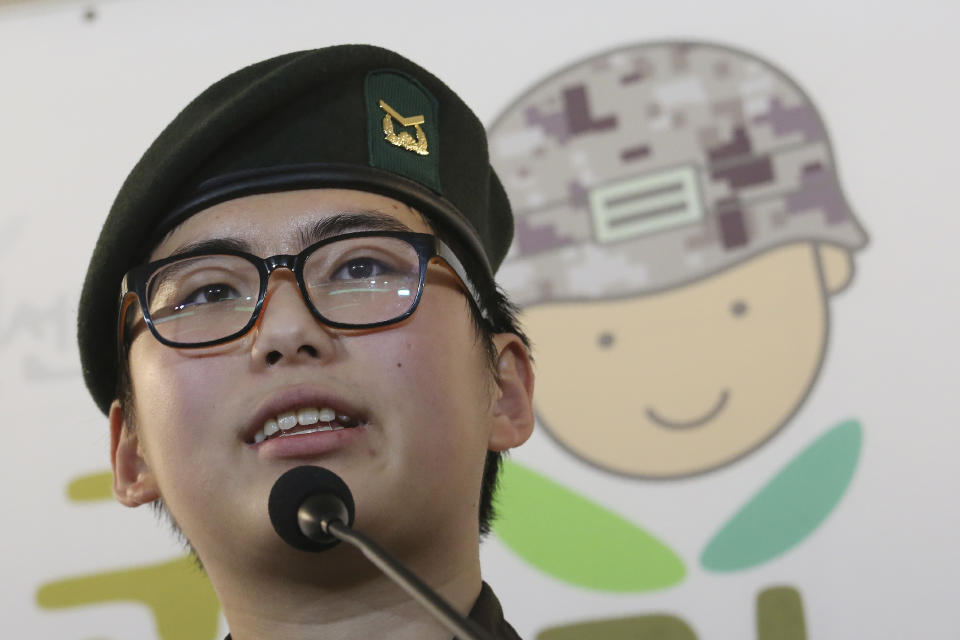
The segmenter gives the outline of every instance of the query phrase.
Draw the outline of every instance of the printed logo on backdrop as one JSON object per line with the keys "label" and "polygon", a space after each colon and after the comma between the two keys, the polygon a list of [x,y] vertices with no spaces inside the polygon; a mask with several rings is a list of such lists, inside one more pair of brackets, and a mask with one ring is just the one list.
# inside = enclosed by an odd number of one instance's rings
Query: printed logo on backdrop
{"label": "printed logo on backdrop", "polygon": [[11,258],[23,236],[25,223],[22,217],[0,221],[0,254],[3,258],[5,267],[0,280],[0,350],[7,365],[7,383],[18,377],[28,384],[32,384],[65,377],[78,376],[80,372],[74,357],[74,317],[75,297],[68,293],[63,281],[47,282],[36,272],[37,281],[27,288],[17,276],[32,269],[19,267]]}
{"label": "printed logo on backdrop", "polygon": [[[40,586],[35,598],[40,607],[51,611],[124,602],[140,604],[150,611],[157,638],[161,640],[215,640],[219,637],[220,605],[215,592],[195,558],[185,554],[180,557],[158,563],[56,579]],[[67,488],[68,499],[79,506],[113,500],[112,487],[112,472],[108,470],[79,477],[71,481]],[[111,631],[111,619],[105,618],[103,632]]]}
{"label": "printed logo on backdrop", "polygon": [[[4,389],[16,378],[29,386],[49,384],[62,379],[79,379],[81,371],[76,361],[76,295],[69,290],[78,284],[73,276],[42,280],[40,271],[35,272],[36,279],[27,286],[18,276],[33,266],[17,266],[17,249],[27,236],[25,218],[19,217],[0,221],[0,253],[5,267],[0,282],[0,352],[8,366]],[[159,640],[213,640],[218,637],[220,609],[215,593],[194,559],[184,554],[167,562],[52,580],[36,589],[36,602],[42,609],[55,610],[95,606],[115,602],[137,602],[150,609]],[[91,505],[112,499],[112,473],[107,470],[69,480],[65,488],[68,500],[77,505]],[[111,620],[107,618],[102,633],[112,632]]]}
{"label": "printed logo on backdrop", "polygon": [[[543,81],[513,103],[491,128],[491,154],[517,214],[517,235],[499,278],[523,309],[523,320],[537,346],[538,378],[536,401],[540,424],[570,455],[592,469],[634,479],[636,490],[734,466],[746,455],[763,455],[763,444],[790,425],[818,377],[828,339],[830,301],[853,280],[853,255],[868,241],[842,194],[824,125],[809,99],[788,76],[759,58],[733,49],[708,44],[658,43],[629,47],[582,61]],[[588,590],[638,594],[636,615],[547,626],[537,636],[544,640],[643,638],[696,639],[682,612],[646,614],[642,596],[684,582],[691,562],[718,574],[731,574],[765,564],[794,550],[829,517],[849,487],[860,455],[862,430],[857,419],[839,415],[833,425],[812,425],[819,435],[795,453],[790,462],[743,497],[742,507],[704,532],[699,557],[683,557],[657,532],[658,522],[637,522],[599,505],[549,473],[512,462],[505,466],[495,532],[519,557],[559,581]],[[45,609],[88,607],[116,601],[136,601],[151,610],[158,639],[215,640],[220,608],[207,581],[186,556],[157,564],[54,580],[38,589],[37,602]],[[19,359],[25,380],[79,374],[49,346],[72,355],[74,299],[37,291],[37,296],[0,305],[0,346],[9,353],[24,342],[47,347]],[[753,603],[759,639],[806,639],[801,584],[762,587]],[[67,493],[78,504],[111,499],[109,471],[72,480]],[[4,223],[0,248],[5,254],[20,228]],[[591,536],[608,544],[582,546],[588,521]],[[391,103],[404,118],[421,112]]]}
{"label": "printed logo on backdrop", "polygon": [[[819,375],[828,339],[831,298],[851,284],[854,255],[868,241],[841,191],[829,139],[818,111],[793,79],[764,60],[732,48],[703,43],[663,42],[627,47],[578,62],[539,83],[508,107],[489,132],[492,161],[509,195],[517,220],[516,237],[498,278],[522,309],[521,319],[537,349],[538,377],[535,404],[540,423],[559,445],[585,465],[635,480],[638,493],[652,482],[665,483],[735,465],[790,425]],[[762,565],[796,548],[830,515],[846,491],[857,467],[863,433],[857,419],[840,415],[775,474],[759,483],[737,511],[704,532],[700,558],[684,558],[656,533],[657,522],[634,522],[597,504],[551,475],[517,463],[507,463],[498,502],[497,535],[521,558],[558,580],[587,589],[623,593],[649,593],[682,583],[692,561],[711,573],[733,573]],[[695,638],[682,613],[643,616],[641,599],[635,616],[548,627],[537,636],[545,640],[602,638]],[[800,586],[787,584],[760,589],[754,604],[759,638],[807,638]],[[603,544],[581,545],[585,538],[604,540]]]}

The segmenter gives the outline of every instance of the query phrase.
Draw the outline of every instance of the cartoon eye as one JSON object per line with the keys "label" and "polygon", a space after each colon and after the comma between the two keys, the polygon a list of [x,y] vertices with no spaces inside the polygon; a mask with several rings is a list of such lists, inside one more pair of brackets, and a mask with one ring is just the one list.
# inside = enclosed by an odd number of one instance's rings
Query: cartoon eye
{"label": "cartoon eye", "polygon": [[608,332],[602,332],[598,335],[597,339],[597,343],[600,348],[608,348],[612,347],[615,341],[615,336],[612,332],[606,331]]}
{"label": "cartoon eye", "polygon": [[730,307],[730,313],[736,317],[740,317],[745,315],[748,310],[748,306],[746,302],[738,299],[733,302]]}

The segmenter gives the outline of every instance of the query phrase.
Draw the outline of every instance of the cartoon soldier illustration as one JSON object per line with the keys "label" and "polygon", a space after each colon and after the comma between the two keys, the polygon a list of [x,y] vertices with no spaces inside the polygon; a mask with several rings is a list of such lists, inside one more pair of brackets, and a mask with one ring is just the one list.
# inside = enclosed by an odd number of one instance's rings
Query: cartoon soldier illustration
{"label": "cartoon soldier illustration", "polygon": [[[538,363],[537,413],[542,426],[566,451],[591,466],[643,482],[681,478],[716,470],[755,451],[791,422],[818,377],[829,335],[829,299],[848,285],[853,277],[853,254],[868,241],[841,190],[829,139],[819,114],[805,93],[783,72],[755,56],[727,47],[701,43],[667,42],[626,47],[575,64],[545,80],[514,102],[492,126],[490,152],[518,215],[515,239],[499,279],[523,310],[523,320],[535,344]],[[842,497],[855,470],[861,439],[860,424],[850,419],[828,429],[763,486],[707,543],[699,561],[709,571],[734,571],[761,564],[787,551],[816,529]],[[517,553],[556,577],[600,589],[604,583],[578,573],[575,579],[527,542],[522,527],[551,521],[538,491],[566,495],[570,490],[515,464],[502,496],[500,537]],[[683,579],[682,569],[657,584],[636,585],[639,592]],[[582,637],[554,632],[550,639]]]}

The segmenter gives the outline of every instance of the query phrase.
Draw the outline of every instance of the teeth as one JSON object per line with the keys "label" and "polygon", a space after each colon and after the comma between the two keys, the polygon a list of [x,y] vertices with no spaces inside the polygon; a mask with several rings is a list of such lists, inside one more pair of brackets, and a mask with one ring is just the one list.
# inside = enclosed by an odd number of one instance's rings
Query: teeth
{"label": "teeth", "polygon": [[273,419],[268,419],[265,423],[263,428],[263,432],[265,436],[271,436],[279,431],[279,427],[277,421]]}
{"label": "teeth", "polygon": [[286,412],[281,414],[277,418],[277,422],[281,431],[287,431],[297,426],[298,422],[297,414],[294,412]]}
{"label": "teeth", "polygon": [[296,435],[327,431],[336,431],[355,426],[359,423],[350,416],[343,414],[337,415],[333,409],[326,407],[320,409],[309,407],[297,411],[286,412],[265,421],[263,428],[254,435],[254,443],[260,443],[280,432],[279,438],[287,434],[282,433],[299,426],[309,426],[321,423],[316,428],[297,431]]}
{"label": "teeth", "polygon": [[306,408],[298,411],[297,414],[297,419],[300,425],[306,426],[315,424],[319,421],[329,422],[323,417],[324,413],[314,408]]}

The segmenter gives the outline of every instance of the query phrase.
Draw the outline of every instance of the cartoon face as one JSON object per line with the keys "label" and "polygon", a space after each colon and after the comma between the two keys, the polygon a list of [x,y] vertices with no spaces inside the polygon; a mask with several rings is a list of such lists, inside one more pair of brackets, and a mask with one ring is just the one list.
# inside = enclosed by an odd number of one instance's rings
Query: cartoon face
{"label": "cartoon face", "polygon": [[816,377],[822,359],[828,328],[826,293],[840,289],[849,281],[851,265],[846,250],[803,243],[775,249],[727,270],[676,289],[626,300],[553,304],[526,308],[523,319],[534,345],[538,367],[537,412],[543,424],[559,442],[579,457],[610,471],[639,477],[670,478],[712,470],[750,452],[776,433],[800,405]]}

